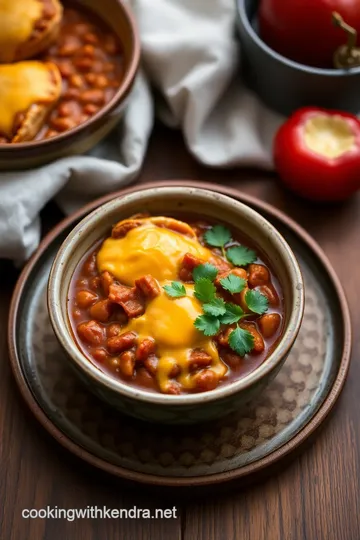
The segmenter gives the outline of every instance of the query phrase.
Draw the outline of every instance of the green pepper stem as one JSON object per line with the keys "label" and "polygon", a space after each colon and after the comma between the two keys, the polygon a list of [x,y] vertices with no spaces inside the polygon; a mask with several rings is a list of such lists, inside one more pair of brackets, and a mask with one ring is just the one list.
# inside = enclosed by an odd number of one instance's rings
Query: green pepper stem
{"label": "green pepper stem", "polygon": [[337,48],[334,54],[333,59],[334,67],[338,69],[346,69],[360,66],[360,48],[356,46],[358,31],[345,22],[339,13],[333,11],[332,16],[333,24],[343,30],[347,36],[347,43]]}
{"label": "green pepper stem", "polygon": [[332,15],[333,24],[338,27],[345,31],[347,35],[347,42],[346,46],[349,54],[351,53],[352,49],[356,46],[357,40],[357,33],[356,29],[352,27],[345,22],[340,14],[336,12],[333,12]]}

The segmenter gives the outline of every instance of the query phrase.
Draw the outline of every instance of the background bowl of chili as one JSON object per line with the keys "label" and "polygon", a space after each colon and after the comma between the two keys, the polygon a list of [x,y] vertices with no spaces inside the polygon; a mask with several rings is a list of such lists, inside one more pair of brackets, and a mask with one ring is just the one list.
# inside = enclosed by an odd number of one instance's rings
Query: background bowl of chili
{"label": "background bowl of chili", "polygon": [[113,129],[123,114],[127,102],[127,98],[133,86],[140,59],[140,40],[135,21],[130,9],[123,0],[63,0],[64,14],[57,42],[41,55],[40,59],[53,61],[59,68],[63,81],[63,90],[61,98],[35,140],[23,143],[9,143],[0,138],[0,170],[23,169],[35,167],[62,157],[81,154],[91,149]]}
{"label": "background bowl of chili", "polygon": [[[185,187],[162,187],[149,190],[145,189],[109,202],[95,210],[80,222],[64,241],[53,263],[48,284],[48,310],[54,331],[72,367],[93,392],[112,406],[126,413],[147,421],[170,423],[193,423],[223,416],[246,405],[273,379],[284,362],[295,341],[301,324],[304,307],[304,297],[303,282],[298,263],[288,244],[276,229],[258,213],[245,205],[225,196],[201,189]],[[172,395],[151,391],[124,381],[99,368],[82,350],[74,335],[69,307],[72,279],[83,263],[84,259],[99,242],[109,236],[114,224],[139,212],[148,212],[154,216],[164,215],[166,208],[166,215],[184,215],[207,220],[212,223],[224,224],[234,231],[239,231],[240,236],[248,240],[278,279],[284,300],[284,318],[281,335],[275,347],[259,366],[239,378],[206,392]]]}

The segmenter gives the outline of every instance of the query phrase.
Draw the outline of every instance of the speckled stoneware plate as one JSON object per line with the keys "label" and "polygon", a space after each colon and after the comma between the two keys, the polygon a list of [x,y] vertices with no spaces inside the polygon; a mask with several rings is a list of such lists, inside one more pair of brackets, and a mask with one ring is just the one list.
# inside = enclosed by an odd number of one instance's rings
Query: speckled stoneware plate
{"label": "speckled stoneware plate", "polygon": [[[61,223],[44,240],[35,256],[23,271],[13,295],[9,324],[9,343],[12,367],[23,397],[40,422],[61,444],[86,461],[108,472],[128,479],[152,484],[174,486],[204,485],[251,475],[282,459],[307,439],[323,421],[339,396],[346,377],[350,358],[351,328],[348,307],[340,284],[331,266],[319,248],[306,232],[287,217],[272,207],[232,189],[212,184],[195,183],[197,186],[222,192],[250,205],[272,222],[286,238],[299,260],[305,281],[306,295],[304,320],[296,343],[281,371],[262,396],[245,412],[208,424],[178,427],[149,425],[121,415],[105,405],[86,390],[69,369],[51,328],[46,306],[46,288],[50,267],[59,246],[73,226],[92,209],[109,199],[142,188],[134,187],[95,202]],[[191,185],[191,182],[170,181],[172,185]]]}

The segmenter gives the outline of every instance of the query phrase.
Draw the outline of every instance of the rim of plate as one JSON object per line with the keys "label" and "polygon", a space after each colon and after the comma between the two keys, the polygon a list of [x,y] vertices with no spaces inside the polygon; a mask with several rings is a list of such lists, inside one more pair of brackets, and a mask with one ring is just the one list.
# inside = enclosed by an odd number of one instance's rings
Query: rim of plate
{"label": "rim of plate", "polygon": [[28,385],[21,367],[17,351],[16,321],[22,295],[27,279],[41,256],[49,246],[64,229],[85,216],[100,205],[113,199],[136,191],[169,185],[169,181],[151,182],[133,186],[104,196],[86,205],[70,216],[64,219],[43,238],[38,249],[23,269],[16,284],[11,300],[8,327],[8,344],[11,368],[23,399],[40,423],[56,441],[75,455],[91,465],[108,473],[123,479],[155,486],[174,487],[205,486],[247,477],[277,463],[303,444],[320,426],[334,406],[343,388],[349,368],[351,355],[352,334],[350,313],[345,293],[338,277],[329,260],[317,242],[299,225],[290,217],[270,204],[232,188],[213,183],[184,180],[171,180],[171,185],[178,186],[198,187],[227,195],[253,207],[259,212],[264,211],[277,219],[293,230],[314,253],[324,267],[338,296],[344,341],[342,354],[336,378],[326,398],[309,422],[290,440],[268,455],[241,468],[205,476],[183,477],[161,476],[137,472],[111,463],[91,453],[72,440],[51,421],[40,406]]}

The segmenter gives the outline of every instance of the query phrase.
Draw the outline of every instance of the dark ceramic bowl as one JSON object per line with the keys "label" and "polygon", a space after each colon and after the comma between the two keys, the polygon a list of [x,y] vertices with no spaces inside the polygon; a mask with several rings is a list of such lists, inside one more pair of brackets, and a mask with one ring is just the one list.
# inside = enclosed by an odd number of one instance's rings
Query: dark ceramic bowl
{"label": "dark ceramic bowl", "polygon": [[[267,220],[246,205],[220,194],[202,189],[186,187],[159,187],[142,190],[113,200],[103,205],[84,218],[65,239],[53,263],[48,284],[48,306],[51,323],[58,339],[76,373],[96,395],[123,412],[145,420],[174,424],[193,423],[223,416],[244,406],[263,390],[275,376],[289,354],[300,328],[304,307],[304,293],[302,276],[295,257],[285,240]],[[283,288],[285,301],[285,321],[283,334],[276,348],[259,367],[241,379],[208,392],[184,395],[170,395],[151,392],[127,384],[101,371],[87,359],[75,343],[68,315],[68,291],[73,273],[83,256],[94,243],[106,236],[114,223],[144,210],[159,216],[165,211],[170,214],[180,211],[195,215],[201,210],[201,215],[226,223],[243,231],[251,238],[271,262]]]}
{"label": "dark ceramic bowl", "polygon": [[133,86],[140,59],[140,41],[133,15],[124,0],[75,0],[74,5],[83,6],[93,12],[111,28],[120,39],[124,49],[124,78],[117,92],[111,101],[87,121],[75,128],[49,139],[16,144],[0,144],[0,170],[8,170],[33,168],[56,159],[73,155],[83,154],[92,148],[112,130],[121,118],[127,102],[127,98]]}
{"label": "dark ceramic bowl", "polygon": [[295,62],[279,54],[270,48],[262,41],[257,32],[257,13],[260,0],[236,0],[238,13],[237,22],[242,48],[243,73],[246,82],[259,96],[266,105],[284,115],[288,115],[300,107],[309,105],[340,109],[354,113],[358,113],[360,109],[360,67],[349,70],[315,68]]}

